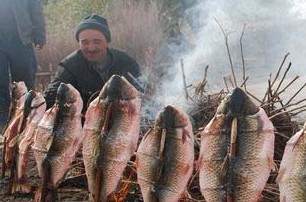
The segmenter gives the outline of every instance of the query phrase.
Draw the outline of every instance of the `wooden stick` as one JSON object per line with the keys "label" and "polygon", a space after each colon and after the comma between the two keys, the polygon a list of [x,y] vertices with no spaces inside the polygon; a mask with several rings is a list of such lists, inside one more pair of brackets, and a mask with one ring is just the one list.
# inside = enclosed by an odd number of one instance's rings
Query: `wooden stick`
{"label": "wooden stick", "polygon": [[246,77],[242,84],[241,83],[240,87],[243,87],[243,85],[246,92],[246,82],[249,78],[250,77]]}
{"label": "wooden stick", "polygon": [[305,101],[306,101],[306,97],[305,99],[303,99],[297,102],[291,104],[285,105],[281,108],[276,109],[270,112],[273,113],[280,110],[285,109],[292,106],[297,105]]}
{"label": "wooden stick", "polygon": [[289,51],[284,57],[282,62],[279,68],[278,69],[277,73],[273,81],[272,82],[271,86],[273,86],[277,79],[284,64],[286,60],[289,55]]}
{"label": "wooden stick", "polygon": [[231,55],[229,48],[228,41],[228,34],[226,34],[224,30],[219,21],[215,18],[215,20],[219,26],[222,32],[225,39],[225,43],[228,55],[229,60],[232,73],[232,74],[234,81],[235,87],[239,86],[237,84],[237,83],[235,74],[232,60]]}
{"label": "wooden stick", "polygon": [[188,101],[189,96],[187,88],[186,77],[184,67],[183,59],[182,57],[180,61],[182,74],[184,87],[185,95],[185,97]]}
{"label": "wooden stick", "polygon": [[304,83],[304,85],[297,91],[285,105],[288,105],[298,94],[306,85],[306,83]]}
{"label": "wooden stick", "polygon": [[285,78],[287,74],[291,67],[291,62],[289,62],[289,64],[286,70],[285,71],[285,72],[279,84],[278,85],[276,91],[275,89],[275,94],[277,94],[277,93]]}
{"label": "wooden stick", "polygon": [[[278,77],[283,66],[283,65],[285,62],[289,54],[289,52],[288,52],[283,59],[282,63],[281,64],[278,69],[277,73],[273,81],[272,80],[271,88],[272,88]],[[266,92],[262,102],[264,102],[264,101],[266,97],[268,92]],[[270,76],[271,78],[271,75]]]}
{"label": "wooden stick", "polygon": [[5,176],[6,165],[5,161],[6,149],[6,137],[4,137],[4,144],[3,148],[2,152],[3,150],[2,155],[2,171],[1,176],[3,180]]}
{"label": "wooden stick", "polygon": [[227,202],[231,202],[235,201],[234,198],[233,189],[234,183],[234,179],[233,174],[234,176],[233,165],[233,160],[236,158],[237,144],[236,144],[238,132],[238,125],[237,118],[235,117],[232,122],[231,131],[230,147],[229,156],[229,165],[228,178],[227,185],[228,183],[227,192]]}
{"label": "wooden stick", "polygon": [[254,95],[248,91],[246,91],[247,94],[260,103],[262,103],[262,101],[260,100]]}
{"label": "wooden stick", "polygon": [[295,111],[299,109],[305,108],[306,106],[306,105],[304,105],[290,110],[280,112],[273,115],[268,118],[271,119],[279,115],[290,112]]}
{"label": "wooden stick", "polygon": [[244,24],[242,32],[240,38],[240,48],[241,56],[243,71],[243,82],[241,86],[241,87],[244,86],[245,91],[246,89],[246,80],[247,82],[245,67],[245,63],[243,51],[242,39],[243,37],[246,25],[247,24]]}
{"label": "wooden stick", "polygon": [[290,86],[300,77],[298,76],[297,76],[292,80],[279,92],[278,91],[278,95],[280,95],[282,93]]}

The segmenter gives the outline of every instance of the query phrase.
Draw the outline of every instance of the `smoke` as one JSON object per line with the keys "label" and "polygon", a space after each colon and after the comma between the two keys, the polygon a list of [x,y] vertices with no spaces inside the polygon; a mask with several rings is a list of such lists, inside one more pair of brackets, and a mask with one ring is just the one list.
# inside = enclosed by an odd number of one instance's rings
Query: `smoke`
{"label": "smoke", "polygon": [[[172,67],[168,69],[168,74],[162,82],[163,86],[160,97],[155,98],[161,103],[180,105],[184,108],[189,103],[186,103],[180,59],[183,58],[187,85],[194,85],[203,80],[204,76],[205,66],[209,65],[207,81],[208,80],[209,85],[205,87],[208,92],[219,91],[225,87],[223,80],[223,76],[231,75],[231,72],[228,53],[226,47],[225,38],[222,33],[221,29],[217,22],[219,22],[226,35],[233,65],[237,80],[238,85],[243,83],[242,77],[243,67],[240,46],[240,38],[245,24],[245,29],[243,33],[242,44],[246,74],[249,78],[247,82],[247,86],[262,94],[266,89],[270,74],[274,77],[285,55],[289,52],[290,54],[283,68],[286,69],[290,60],[293,64],[287,77],[291,79],[297,75],[303,76],[306,61],[304,58],[306,54],[306,40],[304,40],[306,33],[306,13],[304,12],[306,8],[306,2],[299,0],[282,0],[284,1],[272,0],[268,1],[262,0],[245,1],[243,0],[217,0],[215,1],[203,0],[193,7],[185,10],[185,17],[188,30],[184,32],[184,26],[182,26],[182,31],[185,39],[193,48],[186,46],[184,42],[180,41],[173,44],[168,44],[171,51],[167,56],[177,63]],[[301,83],[296,83],[299,85],[305,81],[305,77],[299,79]]]}

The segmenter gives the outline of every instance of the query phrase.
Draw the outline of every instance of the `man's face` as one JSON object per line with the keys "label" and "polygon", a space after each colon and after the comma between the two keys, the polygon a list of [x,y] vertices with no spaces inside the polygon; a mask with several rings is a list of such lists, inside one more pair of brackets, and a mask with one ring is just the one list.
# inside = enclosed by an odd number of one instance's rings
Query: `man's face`
{"label": "man's face", "polygon": [[85,58],[92,62],[97,62],[103,60],[106,55],[107,45],[107,41],[104,35],[99,31],[91,29],[87,29],[82,31],[79,33],[79,43],[80,49],[82,52]]}

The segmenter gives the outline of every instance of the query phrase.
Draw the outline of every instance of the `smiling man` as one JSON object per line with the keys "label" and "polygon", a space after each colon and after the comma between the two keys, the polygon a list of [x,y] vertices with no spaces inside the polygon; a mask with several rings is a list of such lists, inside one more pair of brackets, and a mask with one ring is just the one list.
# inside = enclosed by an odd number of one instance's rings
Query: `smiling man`
{"label": "smiling man", "polygon": [[140,68],[136,61],[123,52],[115,49],[108,48],[108,44],[111,40],[111,35],[108,24],[106,19],[99,15],[95,14],[91,14],[84,19],[76,28],[75,33],[75,37],[79,44],[79,50],[72,53],[62,60],[59,64],[59,66],[55,76],[44,93],[48,108],[54,104],[57,90],[61,82],[72,84],[81,94],[84,102],[84,107],[83,112],[87,108],[90,97],[96,92],[100,90],[108,79],[114,74],[125,76],[131,83],[135,85],[134,80],[130,77],[128,73],[137,79],[140,75]]}

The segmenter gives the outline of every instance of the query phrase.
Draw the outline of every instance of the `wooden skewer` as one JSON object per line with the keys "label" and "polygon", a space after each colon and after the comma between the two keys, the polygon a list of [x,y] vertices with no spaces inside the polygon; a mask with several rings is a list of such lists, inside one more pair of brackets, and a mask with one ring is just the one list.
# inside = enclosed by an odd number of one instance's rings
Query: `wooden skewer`
{"label": "wooden skewer", "polygon": [[6,149],[6,137],[4,137],[4,143],[2,155],[2,173],[1,176],[3,180],[5,176],[6,165],[5,161]]}

